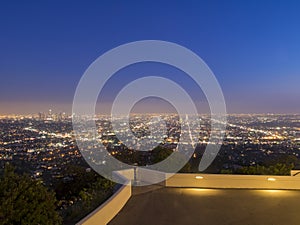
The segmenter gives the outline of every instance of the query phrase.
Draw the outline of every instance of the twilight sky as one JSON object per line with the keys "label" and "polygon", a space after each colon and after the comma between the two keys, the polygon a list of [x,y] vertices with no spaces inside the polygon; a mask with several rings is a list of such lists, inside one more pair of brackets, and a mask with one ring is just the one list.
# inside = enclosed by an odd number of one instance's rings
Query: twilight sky
{"label": "twilight sky", "polygon": [[[124,43],[147,39],[163,40],[177,43],[190,49],[199,55],[213,71],[223,89],[228,111],[232,113],[300,113],[300,1],[254,1],[163,1],[108,1],[23,1],[0,1],[0,113],[25,113],[46,111],[51,108],[55,111],[71,111],[71,106],[76,86],[87,67],[98,57],[105,52]],[[121,87],[130,81],[144,75],[163,75],[181,84],[197,102],[205,102],[202,92],[183,74],[168,66],[148,63],[125,68],[114,76],[103,90],[102,103],[109,104]]]}

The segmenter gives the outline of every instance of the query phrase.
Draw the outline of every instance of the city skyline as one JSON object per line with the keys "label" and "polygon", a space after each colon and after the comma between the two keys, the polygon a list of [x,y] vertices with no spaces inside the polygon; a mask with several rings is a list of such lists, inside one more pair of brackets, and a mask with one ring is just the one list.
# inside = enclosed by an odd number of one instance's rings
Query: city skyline
{"label": "city skyline", "polygon": [[[168,1],[163,3],[137,2],[133,4],[110,2],[85,4],[49,2],[43,3],[2,3],[0,12],[2,34],[0,38],[0,75],[2,81],[0,87],[0,114],[25,114],[48,110],[50,107],[59,111],[71,112],[73,96],[77,85],[83,73],[96,58],[110,49],[127,42],[148,39],[154,39],[174,42],[189,48],[201,57],[213,71],[223,91],[228,113],[300,113],[299,97],[300,66],[300,32],[299,25],[300,17],[298,13],[299,3],[295,1],[287,2],[241,2],[237,1],[219,2],[205,2],[175,3]],[[186,89],[200,108],[207,112],[206,100],[201,91],[179,71],[159,65],[143,65],[126,68],[116,74],[104,91],[99,109],[108,108],[119,89],[125,84],[136,78],[147,75],[159,75],[171,78]],[[148,108],[160,110],[161,104],[154,103]]]}

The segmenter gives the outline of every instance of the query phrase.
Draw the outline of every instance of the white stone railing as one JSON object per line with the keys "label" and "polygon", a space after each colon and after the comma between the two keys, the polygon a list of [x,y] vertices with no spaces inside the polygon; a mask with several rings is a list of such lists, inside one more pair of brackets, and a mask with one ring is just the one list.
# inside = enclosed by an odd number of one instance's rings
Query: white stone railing
{"label": "white stone railing", "polygon": [[[122,179],[125,183],[124,185],[120,187],[116,193],[115,193],[106,201],[91,213],[87,216],[77,223],[77,225],[105,225],[111,221],[123,207],[127,202],[131,196],[131,180],[126,178],[126,176],[122,176],[122,172],[116,172],[115,171],[114,176],[118,176],[118,179]],[[123,171],[124,175],[130,175],[131,171]]]}
{"label": "white stone railing", "polygon": [[291,189],[300,190],[300,176],[278,176],[256,175],[236,175],[202,174],[175,174],[175,175],[166,180],[166,187],[181,187],[216,188],[221,188],[258,189]]}

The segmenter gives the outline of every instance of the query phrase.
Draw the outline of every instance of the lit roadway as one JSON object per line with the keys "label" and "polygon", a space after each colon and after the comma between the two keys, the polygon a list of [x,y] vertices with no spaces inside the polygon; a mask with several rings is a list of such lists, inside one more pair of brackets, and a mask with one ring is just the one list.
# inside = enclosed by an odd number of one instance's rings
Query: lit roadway
{"label": "lit roadway", "polygon": [[266,190],[211,189],[179,188],[161,188],[144,193],[140,191],[132,196],[120,213],[108,224],[110,225],[300,225],[300,191]]}

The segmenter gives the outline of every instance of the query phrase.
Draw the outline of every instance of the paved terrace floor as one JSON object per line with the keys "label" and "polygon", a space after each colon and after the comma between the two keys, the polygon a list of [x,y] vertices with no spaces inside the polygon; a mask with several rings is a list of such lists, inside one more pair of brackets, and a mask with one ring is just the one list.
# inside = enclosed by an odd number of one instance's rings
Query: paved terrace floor
{"label": "paved terrace floor", "polygon": [[135,193],[120,212],[108,225],[300,225],[300,191],[272,190],[251,190],[229,189],[207,189],[185,188],[157,188],[152,189],[139,187],[134,190]]}

